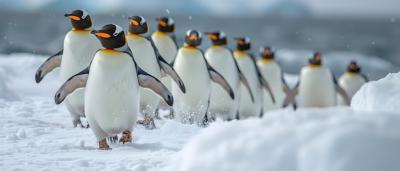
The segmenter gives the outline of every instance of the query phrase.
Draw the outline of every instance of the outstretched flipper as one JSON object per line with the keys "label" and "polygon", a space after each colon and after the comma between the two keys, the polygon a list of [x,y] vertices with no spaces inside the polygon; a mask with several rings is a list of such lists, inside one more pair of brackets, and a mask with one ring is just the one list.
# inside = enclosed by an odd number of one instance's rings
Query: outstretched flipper
{"label": "outstretched flipper", "polygon": [[87,67],[87,68],[75,75],[69,78],[59,89],[56,93],[55,96],[55,103],[58,104],[62,103],[67,96],[75,90],[82,87],[85,87],[86,85],[89,74],[90,67]]}
{"label": "outstretched flipper", "polygon": [[350,104],[350,98],[344,89],[337,84],[335,82],[335,88],[338,94],[339,93],[341,95],[345,102],[348,107]]}
{"label": "outstretched flipper", "polygon": [[183,93],[186,93],[186,90],[183,82],[179,76],[170,64],[166,61],[165,60],[160,54],[153,41],[150,37],[146,37],[147,40],[150,41],[151,44],[158,59],[158,62],[163,74],[162,75],[168,74],[179,86],[179,87]]}
{"label": "outstretched flipper", "polygon": [[35,79],[36,83],[40,83],[43,78],[50,72],[55,69],[55,68],[60,67],[62,58],[63,50],[63,49],[57,53],[51,56],[40,66],[36,72],[35,77]]}
{"label": "outstretched flipper", "polygon": [[138,81],[140,86],[144,88],[148,88],[152,90],[157,94],[163,98],[166,103],[170,106],[172,106],[174,101],[173,97],[171,93],[164,84],[162,84],[160,80],[149,74],[143,70],[138,66],[137,67],[137,75]]}
{"label": "outstretched flipper", "polygon": [[235,98],[234,93],[228,82],[227,82],[223,76],[210,66],[208,66],[208,71],[210,75],[211,80],[216,83],[220,85],[229,95],[233,100]]}
{"label": "outstretched flipper", "polygon": [[262,87],[268,91],[270,95],[272,101],[275,105],[276,99],[275,101],[275,97],[269,84],[264,78],[261,73],[257,65],[255,57],[251,54],[249,54],[250,57],[253,62],[254,66],[256,70],[257,76]]}
{"label": "outstretched flipper", "polygon": [[296,95],[298,94],[298,90],[300,83],[300,82],[297,83],[295,87],[291,90],[289,88],[285,82],[284,83],[283,91],[285,92],[286,96],[282,107],[286,107],[290,104],[292,103],[293,105],[293,107],[296,111],[297,107],[297,104],[295,100]]}

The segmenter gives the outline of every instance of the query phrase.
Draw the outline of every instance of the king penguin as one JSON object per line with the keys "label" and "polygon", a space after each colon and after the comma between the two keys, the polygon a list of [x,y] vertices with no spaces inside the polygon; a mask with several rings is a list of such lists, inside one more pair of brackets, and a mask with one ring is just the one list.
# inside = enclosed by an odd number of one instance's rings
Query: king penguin
{"label": "king penguin", "polygon": [[[151,35],[151,37],[154,42],[154,44],[158,50],[160,55],[162,56],[164,60],[168,62],[169,64],[173,65],[175,59],[178,51],[179,46],[178,46],[175,35],[174,30],[175,32],[175,23],[173,19],[169,17],[161,17],[156,19],[158,23],[158,27],[156,31]],[[171,90],[172,80],[168,77],[164,77],[163,79],[162,77],[162,82],[167,86],[169,90]],[[170,110],[171,117],[173,117],[173,112],[174,114],[173,108],[168,107],[165,103],[161,102],[159,106],[161,109],[165,109]]]}
{"label": "king penguin", "polygon": [[253,55],[249,51],[251,47],[250,39],[247,37],[242,37],[240,38],[236,38],[237,43],[237,47],[234,53],[235,60],[236,60],[240,69],[248,81],[252,92],[254,96],[254,103],[251,99],[251,95],[243,88],[241,88],[240,93],[239,113],[237,117],[240,119],[245,119],[251,117],[257,117],[262,116],[263,111],[262,110],[262,88],[265,88],[270,95],[271,101],[275,103],[275,98],[269,85],[267,81],[262,77],[260,72],[257,66],[256,61]]}
{"label": "king penguin", "polygon": [[[97,50],[101,48],[100,42],[96,39],[94,35],[90,34],[92,23],[90,16],[85,10],[75,10],[64,15],[69,18],[73,27],[72,30],[67,33],[64,39],[64,43],[63,48],[57,53],[48,58],[38,69],[35,76],[36,83],[38,83],[50,72],[55,68],[60,67],[60,79],[61,83],[65,82],[70,77],[82,70],[91,62]],[[74,127],[78,125],[83,126],[79,117],[85,117],[84,104],[84,94],[85,90],[84,88],[80,88],[68,96],[65,101],[65,104],[71,116]]]}
{"label": "king penguin", "polygon": [[[212,46],[206,50],[205,57],[208,63],[225,78],[233,90],[235,92],[239,92],[240,83],[244,84],[253,101],[254,101],[254,98],[246,78],[242,73],[237,64],[236,60],[234,59],[232,51],[227,47],[227,38],[224,32],[217,31],[207,33],[208,36],[212,43]],[[211,118],[220,118],[224,120],[230,120],[235,118],[238,111],[239,101],[240,100],[239,93],[235,94],[235,98],[233,101],[223,90],[220,86],[215,83],[211,83],[211,91],[209,111]]]}
{"label": "king penguin", "polygon": [[[132,52],[132,54],[138,66],[145,70],[145,71],[159,79],[161,79],[162,75],[168,74],[179,86],[179,87],[184,94],[185,90],[184,84],[171,65],[161,56],[150,37],[146,37],[145,35],[148,31],[148,26],[146,20],[141,16],[133,16],[129,18],[129,29],[128,33],[126,37],[128,45]],[[153,92],[149,90],[144,88],[140,88],[140,110],[144,117],[144,121],[141,122],[148,128],[151,129],[155,128],[154,120],[153,119],[155,116],[155,112],[158,107],[159,101],[159,97]]]}
{"label": "king penguin", "polygon": [[350,100],[347,94],[343,88],[338,85],[336,80],[333,74],[329,68],[323,66],[322,64],[321,53],[315,53],[313,57],[309,61],[309,65],[302,68],[300,74],[299,82],[297,84],[294,89],[294,94],[298,94],[298,107],[302,108],[317,107],[326,107],[335,106],[337,102],[336,97],[336,93],[338,93],[344,98],[346,105],[350,105]]}
{"label": "king penguin", "polygon": [[60,87],[55,96],[55,100],[56,104],[61,103],[68,94],[81,87],[86,87],[85,98],[85,108],[87,119],[99,143],[99,149],[110,149],[107,143],[106,137],[114,136],[122,132],[122,136],[119,141],[123,143],[132,142],[132,131],[137,119],[137,114],[139,111],[139,86],[150,89],[162,97],[169,105],[173,105],[173,96],[163,84],[155,77],[147,73],[137,65],[128,48],[128,51],[120,50],[126,46],[126,40],[124,32],[120,26],[112,24],[108,24],[97,30],[92,31],[100,41],[104,48],[98,51],[89,66],[85,69],[71,77]]}
{"label": "king penguin", "polygon": [[285,80],[283,76],[283,72],[279,64],[274,60],[275,55],[270,47],[264,47],[260,49],[260,57],[257,61],[257,65],[263,78],[270,84],[273,93],[275,97],[276,102],[274,104],[271,99],[270,94],[263,92],[263,111],[265,112],[281,108],[283,107],[285,98],[288,95],[290,95],[291,91],[287,84],[286,84]]}
{"label": "king penguin", "polygon": [[[369,81],[368,80],[367,76],[362,73],[361,72],[361,67],[355,62],[357,61],[351,61],[349,65],[347,66],[347,70],[341,77],[340,76],[338,81],[340,86],[345,90],[349,97],[351,99],[357,91],[361,88],[363,84],[364,84]],[[338,99],[338,104],[340,105],[344,105],[346,104],[344,99],[343,98],[339,96]]]}
{"label": "king penguin", "polygon": [[190,30],[186,32],[185,41],[185,45],[179,49],[174,65],[174,68],[181,77],[186,87],[186,94],[183,94],[175,84],[172,85],[172,92],[176,100],[174,107],[174,111],[176,112],[176,116],[178,120],[184,123],[197,124],[204,127],[207,123],[207,113],[209,105],[211,92],[211,80],[221,85],[224,90],[228,93],[231,99],[234,99],[234,94],[233,90],[223,76],[210,66],[206,60],[202,51],[196,47],[201,44],[202,38],[201,33],[195,30]]}

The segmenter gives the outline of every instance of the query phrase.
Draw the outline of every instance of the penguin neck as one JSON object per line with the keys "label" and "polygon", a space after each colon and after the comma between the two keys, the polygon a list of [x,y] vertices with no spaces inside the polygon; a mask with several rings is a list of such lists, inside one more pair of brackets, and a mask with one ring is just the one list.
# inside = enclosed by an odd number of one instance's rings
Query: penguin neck
{"label": "penguin neck", "polygon": [[72,28],[71,31],[78,32],[87,32],[92,30],[92,28],[90,27],[88,28],[82,29]]}
{"label": "penguin neck", "polygon": [[323,65],[319,64],[309,64],[308,66],[312,68],[319,68]]}
{"label": "penguin neck", "polygon": [[183,48],[187,50],[195,50],[199,49],[195,46],[187,45],[186,43],[186,46],[185,44]]}
{"label": "penguin neck", "polygon": [[274,59],[269,57],[263,57],[259,59],[262,63],[269,63],[274,61]]}
{"label": "penguin neck", "polygon": [[212,45],[211,48],[225,48],[227,46],[223,45]]}
{"label": "penguin neck", "polygon": [[243,50],[235,50],[234,52],[234,56],[239,57],[244,57],[248,56],[248,55],[247,51]]}
{"label": "penguin neck", "polygon": [[157,30],[155,33],[156,35],[161,36],[165,36],[169,34],[168,32],[164,32],[164,31]]}
{"label": "penguin neck", "polygon": [[128,32],[127,37],[134,38],[144,38],[145,37],[144,34],[139,34],[129,33]]}

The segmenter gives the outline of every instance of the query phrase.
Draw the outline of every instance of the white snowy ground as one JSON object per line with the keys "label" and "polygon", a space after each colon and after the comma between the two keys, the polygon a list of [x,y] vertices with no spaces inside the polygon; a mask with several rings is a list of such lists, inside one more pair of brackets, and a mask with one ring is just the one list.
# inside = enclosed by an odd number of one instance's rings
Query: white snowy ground
{"label": "white snowy ground", "polygon": [[[393,74],[384,79],[367,85],[355,96],[352,106],[355,110],[343,107],[324,109],[308,109],[294,112],[288,109],[267,113],[264,118],[229,122],[216,122],[205,128],[182,124],[169,120],[157,121],[159,128],[155,130],[146,130],[140,126],[135,127],[133,144],[111,144],[113,149],[109,151],[97,151],[95,138],[90,129],[73,128],[68,114],[64,106],[56,106],[53,101],[53,95],[59,84],[57,80],[58,72],[51,73],[38,86],[34,81],[34,72],[44,59],[30,54],[15,54],[13,55],[0,55],[0,170],[134,170],[138,171],[149,170],[252,170],[290,171],[337,170],[345,171],[400,170],[400,116],[396,106],[400,99],[400,74]],[[291,84],[296,82],[296,76],[287,76]],[[385,104],[385,108],[378,108],[379,104]]]}

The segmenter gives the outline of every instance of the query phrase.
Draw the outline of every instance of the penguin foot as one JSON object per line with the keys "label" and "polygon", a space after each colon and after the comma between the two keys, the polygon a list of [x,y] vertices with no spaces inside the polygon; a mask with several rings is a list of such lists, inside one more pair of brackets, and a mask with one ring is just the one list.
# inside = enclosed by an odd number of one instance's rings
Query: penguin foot
{"label": "penguin foot", "polygon": [[75,129],[79,124],[81,128],[87,128],[84,126],[83,125],[79,117],[78,119],[73,119],[73,125]]}
{"label": "penguin foot", "polygon": [[99,144],[99,148],[97,149],[102,150],[111,150],[111,149],[107,143],[107,141],[108,140],[104,139],[98,142]]}
{"label": "penguin foot", "polygon": [[147,129],[155,129],[156,127],[155,123],[153,118],[147,117],[145,116],[144,120],[138,120],[137,123],[140,124],[145,125],[143,126]]}
{"label": "penguin foot", "polygon": [[155,113],[155,117],[154,118],[158,120],[159,120],[163,119],[160,117],[159,109],[157,109]]}
{"label": "penguin foot", "polygon": [[108,141],[108,142],[112,143],[116,143],[118,140],[118,135],[113,136],[107,137]]}
{"label": "penguin foot", "polygon": [[164,117],[168,119],[174,119],[175,118],[174,111],[172,108],[170,111],[170,114],[165,116]]}
{"label": "penguin foot", "polygon": [[132,142],[132,135],[131,131],[127,130],[122,133],[122,137],[120,138],[119,142],[122,142],[124,144],[130,142]]}

